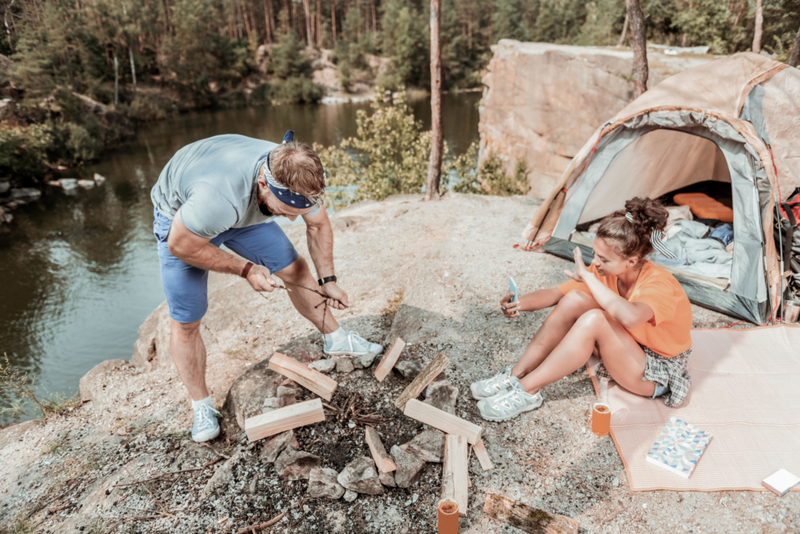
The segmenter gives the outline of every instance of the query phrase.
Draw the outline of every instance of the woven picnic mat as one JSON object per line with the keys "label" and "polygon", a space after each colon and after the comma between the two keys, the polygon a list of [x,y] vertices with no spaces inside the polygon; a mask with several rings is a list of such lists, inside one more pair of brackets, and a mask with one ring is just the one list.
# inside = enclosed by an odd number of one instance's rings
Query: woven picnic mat
{"label": "woven picnic mat", "polygon": [[[693,352],[689,359],[689,370],[693,380],[686,402],[680,408],[669,408],[659,399],[654,400],[631,394],[612,382],[608,394],[612,412],[611,433],[625,467],[631,491],[667,490],[700,491],[744,490],[766,491],[761,484],[762,480],[781,468],[800,476],[800,327],[775,326],[738,330],[692,330]],[[644,460],[647,452],[669,419],[674,416],[711,433],[714,437],[690,478],[685,479]],[[593,358],[588,364],[593,378],[597,360]]]}

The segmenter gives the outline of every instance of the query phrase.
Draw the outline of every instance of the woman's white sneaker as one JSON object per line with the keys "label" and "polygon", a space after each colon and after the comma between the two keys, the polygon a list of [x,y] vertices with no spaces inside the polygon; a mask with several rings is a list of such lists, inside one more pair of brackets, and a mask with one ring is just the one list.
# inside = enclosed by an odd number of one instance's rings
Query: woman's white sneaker
{"label": "woman's white sneaker", "polygon": [[355,331],[349,331],[339,342],[335,342],[331,339],[325,341],[324,348],[324,353],[328,355],[339,355],[362,356],[369,353],[380,354],[384,348],[381,345],[369,342],[362,337]]}
{"label": "woman's white sneaker", "polygon": [[490,398],[479,401],[477,406],[480,414],[483,418],[489,421],[499,422],[509,420],[523,413],[537,408],[541,406],[543,402],[543,398],[540,391],[535,394],[530,394],[526,392],[520,383],[516,380],[515,389],[502,393]]}
{"label": "woman's white sneaker", "polygon": [[492,397],[500,393],[506,392],[515,388],[512,380],[518,380],[510,375],[512,367],[510,366],[505,369],[493,377],[475,382],[471,384],[470,389],[473,399],[480,400]]}

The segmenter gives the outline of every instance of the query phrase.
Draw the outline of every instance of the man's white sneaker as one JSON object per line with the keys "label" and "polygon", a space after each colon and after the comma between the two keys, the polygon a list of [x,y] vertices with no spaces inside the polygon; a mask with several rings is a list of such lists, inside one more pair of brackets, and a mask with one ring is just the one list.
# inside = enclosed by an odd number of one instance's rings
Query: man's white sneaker
{"label": "man's white sneaker", "polygon": [[510,420],[520,414],[540,407],[543,401],[542,393],[531,394],[527,393],[517,381],[515,389],[502,393],[490,398],[479,401],[477,406],[480,414],[485,420],[498,422]]}
{"label": "man's white sneaker", "polygon": [[336,343],[332,341],[326,341],[324,345],[324,353],[328,355],[341,355],[362,356],[369,353],[380,354],[384,348],[381,345],[367,341],[354,331],[350,331],[345,338]]}
{"label": "man's white sneaker", "polygon": [[206,404],[202,404],[194,410],[194,421],[192,431],[192,439],[197,443],[208,441],[217,437],[220,432],[220,427],[217,420],[217,416],[221,416],[220,412],[215,409],[211,406]]}
{"label": "man's white sneaker", "polygon": [[509,375],[513,367],[510,366],[505,369],[493,377],[475,382],[471,384],[470,389],[473,399],[480,400],[492,397],[500,393],[509,391],[515,388],[512,379],[517,380]]}

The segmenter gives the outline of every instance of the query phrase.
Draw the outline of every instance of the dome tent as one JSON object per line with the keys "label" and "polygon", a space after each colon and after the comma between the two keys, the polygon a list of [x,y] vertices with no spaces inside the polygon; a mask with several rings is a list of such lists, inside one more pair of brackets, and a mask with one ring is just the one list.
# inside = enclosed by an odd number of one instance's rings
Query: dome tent
{"label": "dome tent", "polygon": [[776,202],[784,202],[800,185],[800,71],[754,53],[741,53],[673,75],[639,97],[599,128],[572,160],[561,179],[522,234],[527,241],[543,245],[544,250],[571,260],[573,247],[580,246],[587,260],[593,257],[592,249],[575,229],[578,225],[601,218],[623,207],[626,200],[639,195],[654,198],[700,182],[730,182],[735,240],[730,280],[711,280],[671,268],[692,302],[761,324],[771,319],[780,305],[782,285],[781,262],[772,233]]}

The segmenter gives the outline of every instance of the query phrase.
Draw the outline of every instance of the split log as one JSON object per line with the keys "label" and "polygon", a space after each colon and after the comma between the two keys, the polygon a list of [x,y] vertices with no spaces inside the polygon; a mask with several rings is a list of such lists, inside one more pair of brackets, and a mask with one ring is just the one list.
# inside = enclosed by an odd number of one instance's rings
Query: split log
{"label": "split log", "polygon": [[385,473],[395,471],[397,467],[391,457],[386,451],[375,428],[370,426],[365,426],[365,440],[370,450],[374,461],[378,468],[380,473]]}
{"label": "split log", "polygon": [[329,377],[299,362],[280,353],[275,352],[270,359],[269,364],[269,368],[274,371],[293,380],[326,400],[331,401],[333,393],[338,385],[336,381]]}
{"label": "split log", "polygon": [[575,519],[560,515],[552,514],[542,510],[536,509],[498,494],[489,492],[486,497],[484,513],[493,519],[507,523],[529,534],[577,534],[579,529],[579,522]]}
{"label": "split log", "polygon": [[443,469],[442,499],[451,499],[458,503],[458,514],[465,517],[468,507],[468,487],[469,483],[468,472],[468,443],[465,436],[449,434],[446,436]]}
{"label": "split log", "polygon": [[470,422],[424,403],[416,399],[410,399],[406,405],[404,412],[405,415],[433,427],[443,431],[447,434],[451,434],[464,436],[470,444],[474,444],[478,442],[483,428]]}
{"label": "split log", "polygon": [[473,446],[473,449],[484,471],[487,471],[493,469],[493,464],[488,454],[488,452],[482,440],[478,440]]}
{"label": "split log", "polygon": [[401,394],[394,403],[400,410],[404,410],[407,402],[411,399],[416,399],[439,374],[448,365],[449,360],[444,353],[439,353],[423,370]]}
{"label": "split log", "polygon": [[405,346],[405,343],[403,339],[398,337],[392,345],[389,351],[385,355],[376,369],[374,373],[378,381],[382,382],[392,369],[396,363]]}
{"label": "split log", "polygon": [[321,401],[319,398],[287,406],[264,414],[245,419],[245,431],[249,440],[253,441],[267,437],[289,430],[326,420]]}

